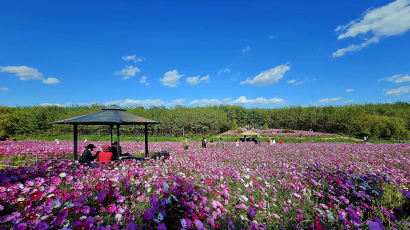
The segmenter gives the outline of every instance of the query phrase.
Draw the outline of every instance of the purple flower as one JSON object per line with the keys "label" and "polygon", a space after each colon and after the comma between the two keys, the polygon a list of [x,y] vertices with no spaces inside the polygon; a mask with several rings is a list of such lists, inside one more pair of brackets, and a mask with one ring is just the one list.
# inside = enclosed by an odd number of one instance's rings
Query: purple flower
{"label": "purple flower", "polygon": [[138,227],[134,222],[130,222],[125,229],[126,230],[137,230],[138,228]]}
{"label": "purple flower", "polygon": [[358,214],[350,207],[349,207],[347,211],[351,219],[353,224],[357,227],[362,223]]}
{"label": "purple flower", "polygon": [[68,211],[66,210],[60,210],[58,213],[58,215],[54,223],[55,226],[58,226],[62,224],[67,217],[68,215]]}
{"label": "purple flower", "polygon": [[27,228],[27,224],[25,223],[20,223],[16,225],[15,225],[13,229],[16,230],[26,230]]}
{"label": "purple flower", "polygon": [[367,225],[370,230],[385,230],[384,226],[381,224],[377,222],[373,221],[370,221],[370,220],[366,222]]}
{"label": "purple flower", "polygon": [[410,199],[410,192],[403,189],[399,191],[408,198]]}
{"label": "purple flower", "polygon": [[255,218],[256,212],[257,211],[256,208],[257,207],[251,206],[249,210],[248,217],[251,221],[252,220]]}
{"label": "purple flower", "polygon": [[38,223],[35,227],[35,229],[40,230],[44,230],[49,229],[49,228],[48,224],[44,222],[42,222]]}
{"label": "purple flower", "polygon": [[197,229],[200,230],[205,230],[206,229],[203,224],[200,220],[196,220],[194,223]]}
{"label": "purple flower", "polygon": [[155,210],[159,208],[158,199],[155,195],[151,195],[150,199],[150,203],[151,203],[153,209]]}
{"label": "purple flower", "polygon": [[161,206],[165,208],[166,204],[166,200],[167,199],[163,198],[161,200]]}
{"label": "purple flower", "polygon": [[99,200],[101,201],[104,200],[107,195],[106,191],[102,190],[100,190],[97,194],[98,201]]}
{"label": "purple flower", "polygon": [[90,207],[88,206],[83,206],[81,210],[81,211],[84,215],[88,215],[90,212]]}
{"label": "purple flower", "polygon": [[165,209],[161,209],[159,212],[164,218],[166,215],[166,213]]}
{"label": "purple flower", "polygon": [[153,210],[151,208],[147,209],[144,213],[144,220],[152,220],[153,218]]}
{"label": "purple flower", "polygon": [[164,223],[159,223],[158,228],[156,229],[161,230],[166,230],[167,228]]}

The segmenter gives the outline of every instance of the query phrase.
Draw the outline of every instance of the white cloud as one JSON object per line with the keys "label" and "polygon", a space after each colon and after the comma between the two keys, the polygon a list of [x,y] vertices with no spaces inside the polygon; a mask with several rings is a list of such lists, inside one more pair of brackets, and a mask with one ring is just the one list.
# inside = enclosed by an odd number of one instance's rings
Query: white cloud
{"label": "white cloud", "polygon": [[348,93],[353,92],[355,90],[350,88],[348,89],[346,89],[345,92]]}
{"label": "white cloud", "polygon": [[405,94],[409,92],[410,90],[410,86],[403,86],[395,89],[391,89],[387,90],[386,95],[387,96],[393,96]]}
{"label": "white cloud", "polygon": [[365,41],[358,45],[354,44],[351,45],[347,47],[339,49],[332,54],[333,57],[339,57],[344,55],[345,53],[350,52],[357,51],[361,50],[361,49],[366,47],[373,43],[378,43],[380,38],[374,37],[370,39]]}
{"label": "white cloud", "polygon": [[224,98],[223,101],[225,102],[231,100],[231,97],[227,97],[229,98]]}
{"label": "white cloud", "polygon": [[139,68],[135,66],[130,65],[128,66],[127,66],[120,71],[117,71],[116,70],[115,75],[120,76],[122,76],[124,80],[130,79],[130,78],[135,76],[136,74],[136,73],[140,72],[140,70]]}
{"label": "white cloud", "polygon": [[231,72],[230,68],[226,67],[228,68],[223,69],[219,71],[218,70],[218,75],[220,75],[226,73],[231,73]]}
{"label": "white cloud", "polygon": [[240,96],[240,97],[234,100],[229,102],[229,104],[261,104],[265,105],[274,104],[278,104],[285,103],[285,100],[280,98],[273,98],[269,99],[261,97],[254,99],[248,99],[244,96]]}
{"label": "white cloud", "polygon": [[163,84],[164,85],[170,87],[177,87],[177,86],[179,83],[179,79],[185,75],[179,74],[177,70],[173,70],[165,73],[163,78],[160,78],[160,80]]}
{"label": "white cloud", "polygon": [[377,43],[380,38],[398,35],[405,33],[410,29],[410,0],[397,0],[384,6],[366,11],[362,18],[354,20],[345,25],[340,25],[334,30],[341,33],[338,37],[339,40],[360,35],[370,35],[371,38],[358,45],[354,44],[342,49],[340,49],[333,53],[333,57],[338,57],[343,55],[348,52],[357,51],[373,43]]}
{"label": "white cloud", "polygon": [[103,103],[106,105],[110,105],[127,106],[162,106],[166,104],[162,100],[158,99],[149,99],[143,100],[135,99],[127,99],[123,100],[120,100],[110,101]]}
{"label": "white cloud", "polygon": [[252,48],[249,46],[246,47],[241,50],[242,54],[247,54],[251,52]]}
{"label": "white cloud", "polygon": [[199,83],[199,79],[200,77],[199,75],[197,76],[191,77],[187,77],[186,82],[191,85],[195,85]]}
{"label": "white cloud", "polygon": [[260,86],[265,86],[270,85],[280,80],[289,69],[290,71],[290,66],[287,64],[283,64],[285,65],[280,65],[266,71],[261,72],[261,73],[256,76],[251,80],[248,78],[244,81],[240,82],[240,84],[250,84]]}
{"label": "white cloud", "polygon": [[318,103],[328,103],[338,101],[342,98],[341,97],[337,97],[335,98],[325,98],[318,100],[317,104]]}
{"label": "white cloud", "polygon": [[39,106],[47,107],[51,106],[64,107],[66,107],[64,105],[56,103],[41,103],[43,104],[39,104]]}
{"label": "white cloud", "polygon": [[147,86],[151,83],[147,82],[147,76],[142,76],[139,81],[141,83],[146,85]]}
{"label": "white cloud", "polygon": [[55,84],[59,82],[60,81],[56,78],[49,78],[45,79],[42,73],[37,70],[37,69],[26,66],[4,66],[0,67],[1,72],[13,73],[14,74],[19,77],[19,80],[42,80],[44,84]]}
{"label": "white cloud", "polygon": [[210,76],[208,75],[205,76],[200,78],[200,81],[203,81],[208,82],[210,80]]}
{"label": "white cloud", "polygon": [[311,79],[307,79],[300,81],[293,79],[292,79],[286,82],[289,84],[295,85],[296,86],[306,83],[313,81],[314,81],[317,79],[315,78]]}
{"label": "white cloud", "polygon": [[178,105],[183,105],[183,102],[186,100],[184,99],[177,99],[169,103],[167,103],[167,106],[171,106],[170,107]]}
{"label": "white cloud", "polygon": [[386,79],[388,81],[390,81],[396,83],[402,83],[409,82],[410,80],[410,76],[408,75],[403,76],[399,74],[398,74],[396,75],[395,75]]}
{"label": "white cloud", "polygon": [[221,104],[221,101],[217,99],[202,99],[198,100],[194,100],[189,103],[191,105],[216,105]]}
{"label": "white cloud", "polygon": [[123,56],[122,59],[126,61],[133,61],[134,63],[138,62],[142,62],[146,59],[143,57],[136,57],[136,55],[132,55],[128,56]]}
{"label": "white cloud", "polygon": [[345,100],[344,103],[347,104],[352,104],[353,102],[353,100],[349,99],[351,100]]}
{"label": "white cloud", "polygon": [[203,77],[200,77],[198,74],[197,76],[191,77],[187,77],[186,82],[191,85],[195,85],[200,83],[201,82],[209,82],[210,77],[211,76],[207,75]]}
{"label": "white cloud", "polygon": [[9,89],[6,87],[0,87],[0,91],[7,91]]}
{"label": "white cloud", "polygon": [[269,39],[271,40],[276,38],[276,36],[274,35],[269,35],[268,38]]}
{"label": "white cloud", "polygon": [[59,80],[56,78],[46,78],[48,79],[44,79],[42,82],[45,84],[55,84],[59,83]]}
{"label": "white cloud", "polygon": [[36,69],[26,66],[6,66],[4,67],[0,67],[2,72],[14,73],[15,75],[19,77],[20,80],[43,80],[43,74]]}

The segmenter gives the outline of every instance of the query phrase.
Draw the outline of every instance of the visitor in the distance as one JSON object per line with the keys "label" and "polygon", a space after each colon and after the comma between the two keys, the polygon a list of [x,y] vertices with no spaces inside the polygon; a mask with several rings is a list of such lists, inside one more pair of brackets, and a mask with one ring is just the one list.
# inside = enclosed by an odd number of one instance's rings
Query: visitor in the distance
{"label": "visitor in the distance", "polygon": [[83,163],[88,164],[86,165],[90,167],[97,168],[98,166],[98,164],[92,163],[98,156],[100,152],[101,151],[96,151],[98,152],[94,155],[92,155],[92,151],[97,147],[93,144],[88,144],[90,145],[87,145],[85,150],[83,151],[80,162]]}
{"label": "visitor in the distance", "polygon": [[207,141],[205,137],[202,139],[202,148],[207,148]]}
{"label": "visitor in the distance", "polygon": [[187,136],[183,142],[183,147],[184,149],[188,149],[189,147],[188,137]]}

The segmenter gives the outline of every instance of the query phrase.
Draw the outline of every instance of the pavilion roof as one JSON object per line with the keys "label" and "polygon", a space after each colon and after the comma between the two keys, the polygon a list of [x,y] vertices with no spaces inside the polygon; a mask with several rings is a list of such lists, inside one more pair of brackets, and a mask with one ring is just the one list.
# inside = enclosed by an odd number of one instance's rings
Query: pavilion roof
{"label": "pavilion roof", "polygon": [[50,124],[68,124],[91,125],[128,125],[135,124],[139,125],[148,124],[160,124],[160,122],[143,117],[132,113],[126,112],[126,110],[116,106],[112,107],[105,108],[100,111],[75,117],[53,122]]}

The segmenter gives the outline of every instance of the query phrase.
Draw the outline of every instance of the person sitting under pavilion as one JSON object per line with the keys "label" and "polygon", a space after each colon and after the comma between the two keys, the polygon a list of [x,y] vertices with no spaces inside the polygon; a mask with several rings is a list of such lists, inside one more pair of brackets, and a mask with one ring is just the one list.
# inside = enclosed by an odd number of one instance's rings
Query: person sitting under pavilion
{"label": "person sitting under pavilion", "polygon": [[103,151],[99,153],[98,158],[97,156],[99,163],[103,163],[112,161],[113,157],[113,153],[110,150],[110,146],[108,145],[104,145],[103,147]]}
{"label": "person sitting under pavilion", "polygon": [[132,157],[130,153],[122,153],[122,149],[120,145],[119,147],[119,151],[117,152],[118,143],[115,140],[112,144],[111,149],[110,149],[112,153],[114,158],[119,157],[117,158],[122,157]]}
{"label": "person sitting under pavilion", "polygon": [[96,159],[98,156],[100,152],[101,151],[97,151],[96,155],[92,155],[92,151],[97,147],[93,144],[88,144],[90,145],[87,145],[85,150],[83,152],[80,161],[80,163],[84,163],[88,165],[86,166],[97,168],[98,166],[99,165],[91,162]]}

